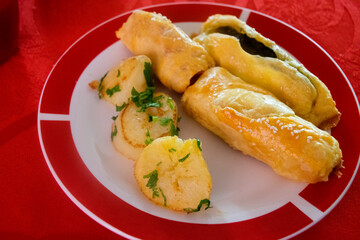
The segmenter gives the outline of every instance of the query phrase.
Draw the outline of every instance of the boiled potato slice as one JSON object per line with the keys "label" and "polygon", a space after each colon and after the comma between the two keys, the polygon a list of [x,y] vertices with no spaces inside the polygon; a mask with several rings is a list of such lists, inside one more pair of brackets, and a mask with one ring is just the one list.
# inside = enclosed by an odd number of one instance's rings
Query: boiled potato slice
{"label": "boiled potato slice", "polygon": [[145,112],[139,112],[139,108],[131,101],[118,115],[112,126],[112,142],[116,149],[125,156],[133,160],[137,160],[139,158],[140,154],[145,147],[155,139],[164,136],[168,136],[176,134],[177,124],[177,107],[175,101],[165,93],[154,93],[154,97],[162,96],[158,101],[163,105],[160,107],[150,107],[145,110]]}
{"label": "boiled potato slice", "polygon": [[205,161],[203,157],[199,140],[195,139],[183,140],[175,136],[167,136],[155,140],[144,149],[140,157],[135,164],[135,178],[142,191],[149,199],[155,203],[176,211],[180,211],[191,212],[200,210],[202,203],[209,207],[210,201],[209,202],[212,185],[212,180]]}
{"label": "boiled potato slice", "polygon": [[123,103],[127,103],[131,97],[131,93],[133,86],[138,92],[144,91],[147,87],[144,71],[147,64],[147,69],[151,68],[151,60],[147,56],[143,55],[139,55],[124,60],[120,63],[112,68],[100,81],[94,81],[89,84],[90,87],[94,89],[98,89],[99,93],[99,97],[115,105],[121,106]]}

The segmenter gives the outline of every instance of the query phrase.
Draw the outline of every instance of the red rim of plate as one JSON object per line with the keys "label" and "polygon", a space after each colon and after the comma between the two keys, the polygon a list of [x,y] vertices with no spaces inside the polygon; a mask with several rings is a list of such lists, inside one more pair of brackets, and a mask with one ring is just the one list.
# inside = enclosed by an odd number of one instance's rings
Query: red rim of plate
{"label": "red rim of plate", "polygon": [[[56,63],[49,75],[43,88],[38,109],[38,133],[40,143],[45,160],[53,176],[63,191],[80,209],[97,222],[112,231],[124,237],[132,239],[154,236],[159,239],[182,239],[187,237],[216,239],[221,238],[235,238],[240,235],[258,238],[290,238],[306,230],[315,224],[325,216],[335,207],[345,194],[350,186],[357,172],[359,165],[360,142],[357,138],[360,134],[359,104],[350,83],[340,68],[327,52],[316,43],[300,31],[285,23],[270,16],[248,9],[225,4],[211,3],[190,3],[155,4],[141,9],[162,13],[174,22],[197,21],[205,21],[208,16],[218,13],[227,14],[238,16],[242,13],[248,14],[247,23],[289,51],[326,84],[332,93],[342,117],[338,126],[332,130],[332,134],[339,142],[342,149],[344,162],[346,167],[340,179],[330,178],[330,182],[308,185],[299,195],[319,210],[322,214],[320,218],[314,221],[306,215],[290,202],[280,208],[262,216],[239,222],[219,224],[196,224],[179,222],[156,217],[133,207],[117,197],[103,186],[91,173],[86,167],[79,155],[72,138],[68,113],[73,90],[81,73],[92,59],[117,40],[113,34],[133,11],[127,12],[110,19],[90,30],[69,47]],[[41,117],[46,113],[52,116],[53,120],[46,120]]]}

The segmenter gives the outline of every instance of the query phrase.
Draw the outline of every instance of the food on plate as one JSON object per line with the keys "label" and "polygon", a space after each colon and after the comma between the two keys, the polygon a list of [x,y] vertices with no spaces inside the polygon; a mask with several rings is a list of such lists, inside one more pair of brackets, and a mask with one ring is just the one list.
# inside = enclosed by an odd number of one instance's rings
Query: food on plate
{"label": "food on plate", "polygon": [[118,115],[113,117],[114,121],[111,128],[111,140],[115,148],[125,156],[133,160],[137,160],[141,152],[145,146],[158,137],[177,135],[179,130],[178,126],[178,110],[175,101],[168,95],[164,93],[155,92],[154,79],[151,61],[147,56],[139,55],[124,60],[119,64],[108,71],[100,81],[94,81],[89,84],[91,88],[97,89],[99,93],[99,97],[110,102],[116,106],[116,111]]}
{"label": "food on plate", "polygon": [[156,139],[143,150],[139,159],[136,161],[134,169],[135,177],[142,192],[152,201],[157,204],[176,211],[195,212],[200,210],[202,206],[207,208],[210,207],[210,196],[212,185],[211,177],[202,154],[201,144],[199,140],[195,139],[183,140],[175,136],[171,137],[169,136]]}
{"label": "food on plate", "polygon": [[133,54],[143,54],[126,59],[106,73],[100,81],[94,81],[89,84],[93,89],[97,89],[100,97],[116,106],[117,116],[112,117],[114,121],[111,128],[111,140],[114,147],[123,155],[135,161],[134,174],[141,191],[154,203],[176,211],[193,212],[209,208],[212,180],[202,153],[201,141],[197,139],[182,140],[178,136],[178,109],[174,100],[167,93],[155,92],[153,70],[157,78],[167,87],[183,94],[181,101],[183,109],[198,122],[219,136],[232,147],[267,164],[278,174],[289,179],[310,183],[327,181],[331,173],[341,176],[342,160],[342,153],[337,140],[324,130],[336,126],[340,118],[340,114],[326,86],[300,63],[272,41],[264,37],[235,17],[227,15],[216,15],[209,17],[202,27],[202,32],[192,40],[168,19],[160,14],[136,10],[115,34]]}
{"label": "food on plate", "polygon": [[340,114],[328,89],[323,82],[322,82],[293,57],[281,48],[274,42],[264,37],[254,29],[234,16],[217,14],[209,17],[202,27],[201,34],[194,39],[196,41],[202,44],[218,65],[225,68],[235,75],[247,82],[257,85],[271,92],[280,100],[293,109],[297,115],[312,123],[322,129],[329,129],[337,125],[340,118]]}
{"label": "food on plate", "polygon": [[126,59],[121,62],[108,71],[101,79],[100,81],[95,80],[89,84],[91,88],[98,90],[99,97],[111,103],[116,106],[121,106],[125,103],[126,104],[131,96],[131,92],[133,88],[140,92],[144,91],[147,87],[147,81],[152,81],[152,74],[151,61],[148,57],[143,55],[135,56]]}
{"label": "food on plate", "polygon": [[111,137],[113,146],[121,153],[128,158],[136,161],[145,147],[155,139],[160,137],[177,135],[178,133],[177,123],[178,117],[178,112],[176,103],[171,97],[164,93],[150,93],[154,95],[149,97],[149,101],[139,104],[136,98],[149,93],[136,93],[133,92],[132,99],[129,103],[123,107],[117,117],[114,117],[114,121],[112,126]]}
{"label": "food on plate", "polygon": [[192,79],[210,67],[214,66],[214,61],[202,46],[189,38],[181,29],[177,27],[168,19],[160,14],[152,13],[139,10],[135,10],[128,19],[116,33],[116,35],[127,48],[135,54],[142,54],[147,55],[153,62],[154,72],[161,82],[167,87],[181,93],[190,85]]}
{"label": "food on plate", "polygon": [[182,107],[201,124],[219,136],[232,147],[256,158],[271,166],[274,171],[280,175],[290,179],[311,183],[328,180],[329,173],[334,170],[336,174],[340,174],[340,169],[342,165],[342,154],[338,141],[325,131],[321,130],[311,123],[295,115],[294,111],[275,97],[268,91],[254,85],[248,84],[240,78],[233,75],[225,69],[220,67],[215,67],[202,74],[195,84],[189,87],[182,96]]}

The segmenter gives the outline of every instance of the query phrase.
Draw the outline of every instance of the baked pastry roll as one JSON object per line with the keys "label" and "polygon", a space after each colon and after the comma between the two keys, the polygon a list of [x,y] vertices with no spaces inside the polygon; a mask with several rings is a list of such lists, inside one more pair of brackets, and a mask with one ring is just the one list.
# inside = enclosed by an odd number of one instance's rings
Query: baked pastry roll
{"label": "baked pastry roll", "polygon": [[132,52],[137,55],[142,54],[146,55],[152,60],[154,72],[163,84],[167,87],[181,93],[190,85],[191,79],[210,67],[214,66],[214,61],[202,46],[189,38],[181,29],[177,27],[168,19],[160,14],[152,13],[139,10],[134,12],[116,33],[116,36],[121,39],[122,43]]}
{"label": "baked pastry roll", "polygon": [[194,39],[202,44],[219,65],[227,69],[233,74],[241,78],[245,81],[259,86],[271,92],[280,100],[293,109],[297,115],[323,129],[329,129],[337,125],[340,118],[340,114],[328,89],[323,82],[322,82],[293,57],[277,45],[272,41],[266,38],[245,23],[234,16],[226,15],[213,15],[202,25],[202,33]]}
{"label": "baked pastry roll", "polygon": [[311,183],[322,181],[327,181],[330,173],[335,168],[336,173],[340,174],[339,170],[342,165],[342,155],[338,141],[325,131],[321,130],[309,122],[295,115],[294,111],[276,98],[269,92],[258,87],[247,83],[233,75],[224,68],[218,67],[210,69],[203,73],[196,83],[188,88],[183,95],[181,101],[185,111],[201,124],[219,136],[232,147],[241,151],[245,154],[250,155],[267,164],[278,174],[290,179]]}

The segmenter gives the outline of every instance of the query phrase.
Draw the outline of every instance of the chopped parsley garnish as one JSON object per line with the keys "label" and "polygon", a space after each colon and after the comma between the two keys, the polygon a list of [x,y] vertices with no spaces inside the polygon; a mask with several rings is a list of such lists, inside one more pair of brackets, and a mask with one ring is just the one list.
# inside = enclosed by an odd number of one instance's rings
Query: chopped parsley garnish
{"label": "chopped parsley garnish", "polygon": [[156,166],[158,166],[163,163],[162,162],[161,160],[159,163],[158,162]]}
{"label": "chopped parsley garnish", "polygon": [[184,162],[190,155],[190,153],[187,154],[187,155],[177,161],[181,162]]}
{"label": "chopped parsley garnish", "polygon": [[153,71],[151,63],[147,62],[145,62],[144,65],[144,71],[143,71],[146,82],[148,87],[153,87],[154,85],[153,75]]}
{"label": "chopped parsley garnish", "polygon": [[147,87],[145,91],[141,92],[138,92],[133,86],[131,93],[132,94],[131,99],[135,104],[138,107],[140,107],[151,99],[153,98],[154,88],[155,87]]}
{"label": "chopped parsley garnish", "polygon": [[153,192],[152,198],[159,197],[159,195],[157,187],[156,187],[158,179],[158,172],[156,169],[148,174],[143,176],[144,180],[145,178],[149,178],[148,183],[147,182],[146,187],[150,188]]}
{"label": "chopped parsley garnish", "polygon": [[166,126],[170,124],[170,135],[172,136],[176,135],[177,137],[180,130],[178,127],[175,127],[174,122],[171,118],[165,117],[160,119],[160,125],[162,126]]}
{"label": "chopped parsley garnish", "polygon": [[161,188],[159,188],[161,194],[164,200],[164,205],[166,208],[166,198]]}
{"label": "chopped parsley garnish", "polygon": [[118,135],[117,134],[117,128],[115,124],[114,129],[111,133],[111,140],[113,141],[114,136]]}
{"label": "chopped parsley garnish", "polygon": [[[166,208],[166,201],[167,203],[166,197],[163,192],[162,189],[157,187],[158,177],[158,172],[155,168],[155,170],[146,175],[143,176],[144,180],[145,178],[149,178],[148,183],[147,181],[146,187],[150,188],[153,192],[152,198],[159,197],[159,190],[164,200],[164,205]],[[163,162],[159,162],[157,165],[157,166],[161,164]]]}
{"label": "chopped parsley garnish", "polygon": [[171,136],[174,136],[175,134],[177,137],[180,130],[177,126],[176,128],[172,120],[171,122],[170,127],[170,132]]}
{"label": "chopped parsley garnish", "polygon": [[147,87],[145,91],[139,93],[133,86],[131,93],[132,94],[131,99],[135,104],[138,107],[140,107],[140,110],[137,111],[141,112],[145,112],[146,108],[151,107],[160,107],[163,105],[162,104],[159,100],[165,97],[162,95],[156,96],[158,97],[153,97],[155,87]]}
{"label": "chopped parsley garnish", "polygon": [[174,106],[172,102],[172,98],[170,97],[168,97],[167,101],[166,101],[171,110],[175,109],[174,108]]}
{"label": "chopped parsley garnish", "polygon": [[198,139],[196,139],[197,144],[197,148],[198,147],[201,152],[202,150],[201,145],[201,141]]}
{"label": "chopped parsley garnish", "polygon": [[103,85],[100,83],[98,87],[98,95],[99,99],[103,98],[101,96],[101,92],[103,88]]}
{"label": "chopped parsley garnish", "polygon": [[177,122],[180,122],[182,118],[180,117],[178,117],[177,120]]}
{"label": "chopped parsley garnish", "polygon": [[145,144],[146,146],[150,144],[155,140],[151,138],[147,138],[146,140],[145,138]]}
{"label": "chopped parsley garnish", "polygon": [[116,121],[115,120],[117,119],[118,115],[114,116],[113,115],[112,120]]}
{"label": "chopped parsley garnish", "polygon": [[116,111],[119,112],[123,110],[128,104],[127,105],[124,101],[123,104],[120,106],[116,105]]}
{"label": "chopped parsley garnish", "polygon": [[118,84],[113,87],[114,88],[108,89],[110,88],[106,89],[106,94],[110,97],[112,97],[114,93],[119,92],[121,91],[120,87]]}
{"label": "chopped parsley garnish", "polygon": [[185,208],[184,211],[189,212],[197,212],[201,210],[202,205],[208,205],[205,208],[206,211],[209,208],[211,208],[210,204],[210,200],[208,199],[204,199],[200,201],[198,207],[195,209],[189,208]]}
{"label": "chopped parsley garnish", "polygon": [[146,133],[146,137],[147,137],[145,140],[145,144],[146,146],[153,142],[155,140],[152,138],[150,138],[150,133],[148,129],[147,129]]}
{"label": "chopped parsley garnish", "polygon": [[167,126],[171,121],[172,123],[172,119],[167,117],[163,117],[165,118],[161,118],[160,121],[160,125],[163,126]]}
{"label": "chopped parsley garnish", "polygon": [[162,103],[160,102],[150,102],[152,103],[148,103],[142,106],[143,109],[145,106],[145,109],[151,107],[156,107],[157,108],[162,107]]}
{"label": "chopped parsley garnish", "polygon": [[105,73],[105,74],[100,80],[100,82],[98,88],[98,94],[100,100],[101,98],[101,92],[103,89],[103,84],[102,86],[103,81],[107,75],[108,73],[109,72]]}
{"label": "chopped parsley garnish", "polygon": [[176,152],[176,149],[174,148],[170,148],[168,151],[171,153],[172,152]]}
{"label": "chopped parsley garnish", "polygon": [[149,120],[147,121],[152,122],[156,122],[158,120],[158,116],[155,116],[149,115]]}
{"label": "chopped parsley garnish", "polygon": [[116,75],[117,79],[120,75],[120,70],[118,68],[117,73],[117,77]]}

